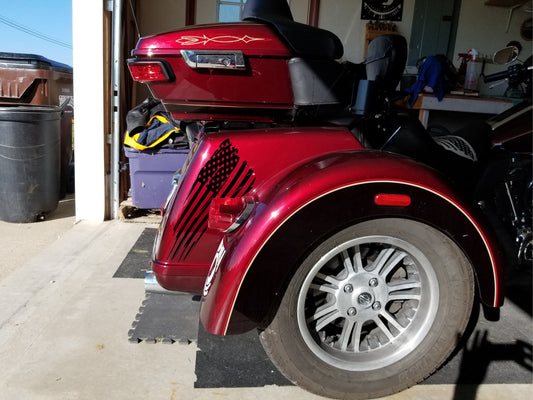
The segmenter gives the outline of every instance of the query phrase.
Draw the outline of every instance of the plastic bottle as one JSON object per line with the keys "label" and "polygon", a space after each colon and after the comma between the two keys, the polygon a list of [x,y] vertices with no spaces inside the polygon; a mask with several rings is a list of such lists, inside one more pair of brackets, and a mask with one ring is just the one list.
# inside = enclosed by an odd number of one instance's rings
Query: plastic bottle
{"label": "plastic bottle", "polygon": [[478,78],[479,76],[477,59],[478,53],[475,49],[472,49],[467,53],[471,56],[467,64],[464,87],[465,90],[474,91],[478,91]]}

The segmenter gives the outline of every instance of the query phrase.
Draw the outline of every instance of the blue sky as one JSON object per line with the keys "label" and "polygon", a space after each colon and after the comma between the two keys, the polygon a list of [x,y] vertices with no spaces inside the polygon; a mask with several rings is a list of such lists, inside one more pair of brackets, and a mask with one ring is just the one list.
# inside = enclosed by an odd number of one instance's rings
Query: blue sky
{"label": "blue sky", "polygon": [[[27,53],[40,55],[65,64],[72,65],[72,0],[0,0],[0,52]],[[63,46],[70,44],[70,48]]]}

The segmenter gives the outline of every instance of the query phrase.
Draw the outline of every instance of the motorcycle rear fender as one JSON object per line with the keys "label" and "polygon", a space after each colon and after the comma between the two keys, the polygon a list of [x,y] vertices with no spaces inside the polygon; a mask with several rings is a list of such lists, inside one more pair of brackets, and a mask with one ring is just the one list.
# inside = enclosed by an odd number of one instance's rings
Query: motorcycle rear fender
{"label": "motorcycle rear fender", "polygon": [[166,289],[196,293],[201,293],[205,279],[219,243],[224,235],[222,231],[209,228],[207,224],[209,208],[214,198],[253,196],[261,201],[272,192],[283,176],[321,155],[363,147],[346,128],[332,127],[298,127],[289,129],[281,128],[229,131],[204,135],[195,148],[190,152],[188,161],[180,173],[180,177],[166,208],[154,246],[152,268],[158,283]]}
{"label": "motorcycle rear fender", "polygon": [[[370,219],[396,217],[413,219],[435,227],[453,239],[470,260],[474,268],[481,300],[488,306],[497,307],[503,305],[503,291],[500,252],[482,220],[465,207],[454,192],[437,173],[409,159],[379,151],[358,150],[326,155],[316,159],[296,169],[256,206],[251,216],[238,231],[224,236],[206,279],[200,317],[203,324],[209,332],[220,335],[239,333],[264,325],[276,309],[290,279],[307,254],[325,238],[350,225]],[[375,198],[381,194],[393,194],[392,199],[409,199],[410,205],[398,205],[383,203]]]}

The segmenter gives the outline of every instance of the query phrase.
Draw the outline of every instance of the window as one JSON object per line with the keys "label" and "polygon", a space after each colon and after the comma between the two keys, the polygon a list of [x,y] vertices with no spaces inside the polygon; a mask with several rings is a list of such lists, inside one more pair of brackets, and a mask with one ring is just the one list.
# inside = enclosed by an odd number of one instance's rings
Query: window
{"label": "window", "polygon": [[218,5],[217,9],[218,13],[218,22],[232,22],[239,21],[242,10],[246,0],[218,0]]}

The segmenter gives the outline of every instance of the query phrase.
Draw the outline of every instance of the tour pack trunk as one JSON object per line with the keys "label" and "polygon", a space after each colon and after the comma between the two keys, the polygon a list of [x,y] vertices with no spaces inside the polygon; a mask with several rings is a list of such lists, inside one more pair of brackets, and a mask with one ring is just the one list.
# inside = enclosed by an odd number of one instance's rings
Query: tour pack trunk
{"label": "tour pack trunk", "polygon": [[266,25],[247,22],[241,23],[204,25],[187,28],[140,39],[132,54],[134,58],[128,60],[129,67],[135,80],[146,83],[155,97],[161,99],[167,110],[177,119],[197,120],[272,121],[289,115],[293,109],[293,98],[288,63],[292,55],[285,43]]}

